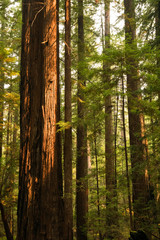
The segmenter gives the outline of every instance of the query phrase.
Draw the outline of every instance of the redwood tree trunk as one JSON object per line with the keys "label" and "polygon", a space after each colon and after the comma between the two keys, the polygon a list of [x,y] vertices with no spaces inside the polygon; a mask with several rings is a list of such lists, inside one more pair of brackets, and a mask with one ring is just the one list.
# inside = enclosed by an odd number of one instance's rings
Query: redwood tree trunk
{"label": "redwood tree trunk", "polygon": [[[115,199],[114,201],[115,193],[114,195],[115,187],[115,180],[114,155],[113,132],[112,110],[112,102],[111,95],[109,95],[105,97],[105,160],[106,188],[107,192],[106,197],[106,225],[107,223],[106,230],[106,234],[107,238],[112,239],[113,237],[113,231],[112,227],[116,222],[114,204]],[[105,0],[105,46],[104,53],[109,47],[110,49],[110,2]],[[104,77],[105,89],[108,89],[107,90],[111,88],[110,79],[110,64],[106,61],[104,61]],[[111,214],[112,211],[112,216]]]}
{"label": "redwood tree trunk", "polygon": [[58,29],[58,0],[35,1],[23,0],[22,7],[23,14],[22,41],[21,72],[21,115],[20,119],[21,135],[20,169],[19,178],[18,222],[18,240],[32,240],[63,239],[62,232],[63,223],[62,214],[63,214],[61,173],[60,147],[60,141],[56,133],[56,124],[59,119],[59,79],[58,52],[59,48]]}
{"label": "redwood tree trunk", "polygon": [[[113,190],[114,186],[114,160],[113,141],[113,135],[112,116],[112,108],[111,95],[108,95],[105,99],[105,148],[106,168],[106,188],[109,190]],[[109,4],[106,0],[105,2],[105,46],[104,53],[106,49],[110,47],[110,2]],[[110,77],[109,73],[110,69],[109,65],[110,64],[105,61],[104,62],[104,78],[105,88],[108,89],[111,87],[110,82]]]}
{"label": "redwood tree trunk", "polygon": [[134,0],[124,0],[125,12],[125,35],[126,53],[127,75],[127,81],[128,103],[129,125],[130,142],[131,152],[132,179],[133,191],[133,201],[134,223],[134,228],[136,229],[143,228],[146,223],[146,218],[147,216],[146,211],[148,196],[148,181],[146,167],[147,163],[144,154],[144,148],[142,140],[142,131],[143,131],[141,123],[141,118],[139,106],[140,96],[138,92],[140,88],[140,84],[138,74],[138,64],[135,53],[137,48],[136,43],[136,30],[135,15],[135,11]]}
{"label": "redwood tree trunk", "polygon": [[64,202],[65,218],[64,239],[67,240],[72,240],[73,238],[73,231],[72,233],[73,223],[72,202],[72,138],[71,117],[71,36],[70,38],[71,33],[70,8],[70,0],[66,0],[65,3],[65,122],[68,123],[68,127],[65,129],[64,150]]}
{"label": "redwood tree trunk", "polygon": [[85,179],[88,173],[87,147],[87,128],[84,121],[85,115],[84,96],[83,89],[85,85],[84,72],[83,74],[84,58],[84,40],[83,17],[83,0],[79,0],[78,3],[78,94],[77,92],[78,100],[78,115],[77,138],[77,166],[76,178],[77,182],[76,189],[76,206],[77,228],[77,240],[86,240],[87,238],[87,221],[86,216],[88,209],[88,184],[86,179]]}

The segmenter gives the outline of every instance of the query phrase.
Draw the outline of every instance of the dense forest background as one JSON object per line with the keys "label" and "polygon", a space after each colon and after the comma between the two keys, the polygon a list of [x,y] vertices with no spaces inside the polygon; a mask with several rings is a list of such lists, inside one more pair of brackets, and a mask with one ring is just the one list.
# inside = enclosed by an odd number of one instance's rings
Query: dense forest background
{"label": "dense forest background", "polygon": [[[1,0],[0,5],[0,153],[0,239],[15,239],[18,235],[18,240],[31,239],[76,239],[80,240],[99,239],[128,239],[131,230],[144,230],[149,239],[160,239],[160,84],[160,0],[127,0],[121,1],[89,0],[55,1],[56,7],[49,1],[37,1]],[[46,25],[49,29],[54,26],[52,41],[44,39],[40,35],[47,36]],[[52,169],[52,162],[49,156],[51,149],[55,149],[51,154],[54,158],[56,169]],[[55,94],[49,93],[46,82],[58,84],[50,88]],[[52,47],[56,41],[56,45],[54,58],[52,59]],[[44,111],[42,106],[44,97],[48,108]],[[49,141],[51,147],[46,147]],[[47,212],[52,212],[52,218]],[[30,35],[25,35],[28,30]],[[53,220],[53,215],[58,216]],[[46,124],[51,121],[51,125]]]}

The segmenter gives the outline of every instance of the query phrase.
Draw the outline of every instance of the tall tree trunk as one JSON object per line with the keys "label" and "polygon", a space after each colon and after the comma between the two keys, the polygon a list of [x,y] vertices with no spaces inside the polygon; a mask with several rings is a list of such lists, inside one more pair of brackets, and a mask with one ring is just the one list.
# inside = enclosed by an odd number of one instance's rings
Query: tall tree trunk
{"label": "tall tree trunk", "polygon": [[86,215],[88,211],[88,182],[86,178],[88,173],[87,144],[87,128],[85,122],[84,124],[85,115],[84,96],[83,89],[85,85],[85,79],[83,70],[84,62],[84,39],[83,16],[83,0],[79,0],[78,3],[78,94],[77,92],[78,100],[78,115],[77,138],[77,154],[76,179],[77,183],[76,188],[76,206],[77,228],[77,240],[86,240],[87,238],[87,217]]}
{"label": "tall tree trunk", "polygon": [[125,14],[125,35],[126,53],[127,75],[127,81],[128,103],[129,127],[131,154],[132,177],[133,193],[133,201],[134,223],[134,229],[144,228],[146,221],[147,214],[146,213],[146,209],[148,197],[148,181],[146,171],[146,160],[144,156],[144,147],[142,141],[142,132],[141,117],[139,109],[139,103],[140,97],[138,92],[140,88],[140,84],[138,74],[138,65],[136,57],[136,52],[137,48],[136,43],[136,30],[135,15],[135,11],[134,0],[124,0]]}
{"label": "tall tree trunk", "polygon": [[12,191],[11,199],[11,224],[12,226],[10,227],[13,237],[14,235],[15,229],[16,215],[15,217],[14,204],[13,198],[14,192],[14,187],[15,177],[17,166],[17,162],[19,158],[19,146],[17,141],[18,125],[18,116],[19,112],[17,107],[14,111],[13,129],[12,136],[11,152],[10,169],[11,167],[10,176],[10,183]]}
{"label": "tall tree trunk", "polygon": [[[102,240],[103,238],[100,228],[101,221],[100,220],[101,215],[100,208],[100,201],[99,186],[99,172],[98,161],[97,146],[97,139],[96,126],[94,121],[94,145],[95,151],[93,152],[95,152],[96,168],[96,183],[97,199],[97,210],[98,222],[98,226],[99,230],[98,228],[99,232],[98,230],[99,235],[99,239]],[[94,119],[95,121],[95,117],[94,115]]]}
{"label": "tall tree trunk", "polygon": [[114,119],[115,124],[114,135],[115,135],[114,138],[114,167],[115,177],[114,175],[115,181],[115,189],[117,189],[117,137],[118,123],[118,119],[119,103],[119,95],[117,94],[115,111],[116,111]]}
{"label": "tall tree trunk", "polygon": [[71,113],[71,35],[71,29],[70,8],[70,0],[66,0],[65,3],[65,122],[68,123],[68,127],[65,129],[64,150],[64,202],[65,220],[64,239],[68,240],[72,240],[73,238],[73,232],[72,230],[73,226],[73,222],[72,201],[72,142]]}
{"label": "tall tree trunk", "polygon": [[130,227],[131,231],[133,228],[132,211],[132,204],[131,195],[130,182],[128,160],[127,142],[126,136],[126,132],[125,115],[125,98],[124,93],[125,95],[124,88],[124,84],[123,73],[122,75],[122,112],[123,128],[124,145],[125,156],[126,168],[127,190],[128,192],[128,203],[129,209],[130,223]]}
{"label": "tall tree trunk", "polygon": [[[56,176],[58,183],[58,191],[56,190],[58,194],[58,214],[59,224],[58,222],[59,239],[64,239],[63,234],[64,236],[64,211],[63,192],[63,185],[62,166],[62,148],[61,135],[61,131],[59,131],[59,125],[57,125],[56,130],[56,139],[55,150],[56,156],[55,154],[55,159],[57,163],[57,176]],[[55,121],[57,124],[61,119],[61,105],[60,98],[61,100],[60,93],[61,95],[59,72],[60,72],[59,65],[59,0],[54,0],[54,4],[53,1],[49,0],[51,5],[53,4],[53,11],[55,14],[55,20],[56,28],[55,32],[56,38],[56,45],[55,50],[53,48],[53,52],[56,50],[56,57],[54,57],[54,64],[55,68],[54,69],[56,74],[57,86],[57,97],[55,93],[55,101],[57,98],[57,104],[55,104],[55,111],[56,109],[55,116],[56,116]],[[55,41],[51,40],[53,41],[50,46],[53,47],[52,45]],[[49,68],[47,71],[51,72],[50,71]],[[56,89],[56,84],[55,86],[55,91]]]}
{"label": "tall tree trunk", "polygon": [[[116,220],[114,216],[115,211],[114,207],[114,203],[113,203],[115,195],[115,178],[114,157],[114,151],[113,134],[112,107],[112,101],[110,93],[105,99],[105,155],[106,187],[107,194],[106,195],[106,225],[107,223],[106,232],[106,237],[112,240],[113,236],[113,230],[111,226],[115,225],[115,220]],[[105,46],[104,53],[107,48],[110,48],[110,1],[105,0]],[[104,61],[104,80],[106,90],[111,88],[110,79],[110,67],[108,62]]]}
{"label": "tall tree trunk", "polygon": [[18,215],[18,240],[45,240],[50,239],[54,240],[63,239],[62,229],[63,225],[62,181],[60,151],[60,139],[57,133],[57,123],[60,117],[59,82],[59,63],[58,65],[59,51],[58,18],[59,4],[59,0],[34,1],[24,0],[22,4],[22,20],[23,24],[22,31],[22,44],[21,67],[21,84],[20,88],[21,98],[21,114],[20,118],[21,136],[20,140],[21,142],[19,184]]}
{"label": "tall tree trunk", "polygon": [[[6,197],[12,201],[13,189],[13,170],[12,153],[11,145],[12,139],[12,127],[11,129],[12,122],[12,118],[11,107],[9,103],[8,107],[7,120],[7,130],[6,143],[5,162],[5,166],[6,172],[5,172],[7,179],[8,180],[4,183],[5,187],[5,195],[8,196]],[[12,202],[8,202],[5,207],[5,213],[9,227],[12,233],[12,214]],[[11,88],[10,86],[10,90],[11,92]]]}

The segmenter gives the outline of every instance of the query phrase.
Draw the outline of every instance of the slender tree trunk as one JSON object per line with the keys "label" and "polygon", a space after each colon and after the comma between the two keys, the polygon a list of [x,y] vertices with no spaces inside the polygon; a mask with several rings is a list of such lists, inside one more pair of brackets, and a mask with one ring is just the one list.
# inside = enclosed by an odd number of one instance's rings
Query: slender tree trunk
{"label": "slender tree trunk", "polygon": [[[5,165],[7,181],[4,183],[5,187],[5,194],[8,199],[11,199],[11,202],[7,202],[9,203],[5,206],[5,213],[9,227],[12,233],[12,213],[11,215],[12,209],[12,204],[13,186],[13,170],[12,153],[12,144],[11,146],[12,141],[11,136],[12,138],[12,127],[11,129],[12,122],[12,118],[11,107],[9,103],[8,107],[7,120],[7,128],[6,145],[5,161]],[[10,88],[10,93],[11,91],[11,86]],[[9,188],[9,192],[8,190]]]}
{"label": "slender tree trunk", "polygon": [[57,123],[60,117],[59,82],[59,61],[58,63],[59,51],[58,18],[59,3],[58,0],[34,1],[24,0],[22,4],[22,20],[23,24],[22,31],[22,45],[21,68],[21,84],[20,88],[21,98],[21,115],[20,119],[21,135],[20,169],[19,176],[18,222],[18,240],[63,240],[63,235],[62,231],[63,227],[62,179],[61,168],[61,155],[60,138],[57,133]]}
{"label": "slender tree trunk", "polygon": [[71,34],[70,6],[70,0],[66,0],[65,3],[65,122],[69,124],[69,126],[65,129],[64,150],[64,194],[65,220],[64,239],[68,240],[72,240],[73,238],[73,232],[72,230],[73,226],[73,222],[72,201],[72,142],[71,113],[71,38],[70,36]]}
{"label": "slender tree trunk", "polygon": [[[113,236],[113,230],[111,226],[115,225],[115,220],[116,222],[115,216],[114,218],[115,209],[113,210],[114,206],[114,203],[113,203],[115,195],[115,177],[114,158],[114,154],[113,131],[112,110],[112,104],[111,95],[108,95],[105,99],[105,155],[106,187],[107,192],[106,197],[106,225],[107,223],[106,232],[106,237],[110,239],[111,238],[112,240]],[[105,1],[105,46],[104,53],[106,49],[110,47],[110,1]],[[106,87],[105,88],[109,90],[111,86],[110,81],[110,68],[109,64],[105,60],[104,63],[104,82]],[[114,213],[111,215],[112,210]]]}
{"label": "slender tree trunk", "polygon": [[147,224],[146,221],[147,214],[146,213],[146,209],[148,197],[148,180],[145,174],[146,170],[146,160],[144,157],[144,147],[142,141],[142,134],[141,117],[138,109],[140,97],[138,93],[140,86],[138,74],[138,65],[135,53],[137,49],[136,42],[136,36],[135,11],[134,0],[124,0],[125,14],[125,36],[126,52],[127,74],[127,81],[128,103],[129,127],[131,154],[132,177],[133,193],[133,200],[134,222],[134,228],[136,229],[143,228]]}
{"label": "slender tree trunk", "polygon": [[14,209],[14,203],[13,199],[14,191],[14,185],[16,178],[15,176],[18,162],[19,156],[19,152],[18,135],[18,124],[19,126],[18,120],[19,112],[17,107],[14,111],[13,129],[12,137],[11,152],[10,169],[11,167],[10,176],[10,183],[12,191],[11,201],[12,199],[11,206],[11,218],[12,220],[11,225],[12,225],[10,229],[11,229],[12,234],[14,237],[15,231],[15,227],[16,217]]}
{"label": "slender tree trunk", "polygon": [[96,185],[97,193],[97,211],[98,219],[99,235],[99,239],[101,240],[103,239],[102,234],[100,228],[101,221],[100,220],[101,215],[100,208],[100,202],[99,187],[99,174],[98,161],[97,146],[97,140],[96,131],[96,127],[94,126],[95,129],[94,134],[94,143],[95,151],[96,167],[96,179],[97,187]]}
{"label": "slender tree trunk", "polygon": [[132,202],[131,198],[130,181],[129,175],[128,158],[127,146],[126,131],[125,114],[125,98],[124,93],[125,95],[124,88],[124,83],[123,74],[122,77],[122,96],[123,94],[122,101],[122,115],[123,125],[123,129],[124,145],[125,154],[126,168],[126,175],[127,183],[128,199],[129,210],[130,222],[130,228],[132,231],[133,227],[132,212]]}
{"label": "slender tree trunk", "polygon": [[[108,95],[105,99],[105,143],[105,147],[106,167],[106,188],[108,188],[108,190],[113,190],[114,182],[114,160],[113,141],[113,134],[112,127],[113,129],[112,122],[112,108],[111,95]],[[105,38],[105,49],[107,49],[109,47],[110,43],[109,36],[110,38],[110,3],[106,2],[108,3],[105,2]],[[110,88],[110,78],[109,73],[110,69],[108,63],[104,62],[104,79],[107,89]]]}
{"label": "slender tree trunk", "polygon": [[114,155],[114,167],[115,171],[114,169],[115,175],[115,187],[117,190],[117,135],[118,121],[118,117],[119,101],[119,97],[117,94],[116,103],[116,108],[115,112],[116,110],[115,117],[115,125],[114,136],[115,134],[114,141],[114,152],[115,150]]}
{"label": "slender tree trunk", "polygon": [[[64,210],[63,191],[63,185],[62,166],[62,146],[61,131],[59,131],[59,127],[57,124],[56,131],[56,141],[55,148],[56,152],[55,159],[57,163],[57,173],[58,189],[57,193],[58,193],[58,215],[59,222],[57,226],[58,227],[59,235],[59,239],[64,239]],[[53,52],[56,50],[56,57],[53,57],[54,61],[54,66],[55,66],[54,70],[56,74],[57,86],[57,97],[55,93],[55,101],[57,98],[57,106],[55,103],[55,111],[56,109],[55,115],[56,117],[54,121],[58,123],[61,119],[61,107],[60,109],[61,104],[60,99],[61,99],[60,95],[61,93],[60,84],[59,71],[60,73],[59,64],[59,0],[54,0],[54,4],[53,1],[50,0],[51,9],[53,3],[53,12],[55,15],[55,21],[56,29],[54,35],[56,35],[56,45],[55,50],[53,48]],[[50,71],[48,68],[47,70],[47,76]],[[50,44],[51,48],[53,47],[52,45],[53,43]],[[56,90],[56,84],[54,89]]]}
{"label": "slender tree trunk", "polygon": [[83,89],[85,85],[85,80],[83,71],[84,61],[84,39],[83,16],[83,0],[79,0],[78,3],[78,94],[77,92],[78,100],[78,115],[77,138],[77,163],[76,170],[77,168],[76,177],[77,184],[76,187],[76,206],[77,228],[77,240],[86,240],[87,238],[87,217],[86,215],[88,211],[88,182],[86,178],[88,173],[87,142],[87,128],[85,122],[84,124],[85,115],[84,96]]}

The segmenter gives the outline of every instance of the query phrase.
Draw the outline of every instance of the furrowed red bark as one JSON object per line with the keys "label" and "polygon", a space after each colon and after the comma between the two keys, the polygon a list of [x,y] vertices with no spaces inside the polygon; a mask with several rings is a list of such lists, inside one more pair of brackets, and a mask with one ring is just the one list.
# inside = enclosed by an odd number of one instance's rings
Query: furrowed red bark
{"label": "furrowed red bark", "polygon": [[21,135],[20,169],[19,178],[18,220],[18,240],[29,240],[50,239],[54,240],[63,239],[63,214],[62,191],[61,156],[60,137],[57,131],[57,123],[60,119],[59,80],[59,51],[58,16],[59,0],[34,1],[24,0],[22,4],[22,19],[23,23],[22,32],[22,45],[21,68],[21,84],[20,88],[21,98],[21,115],[20,119]]}

